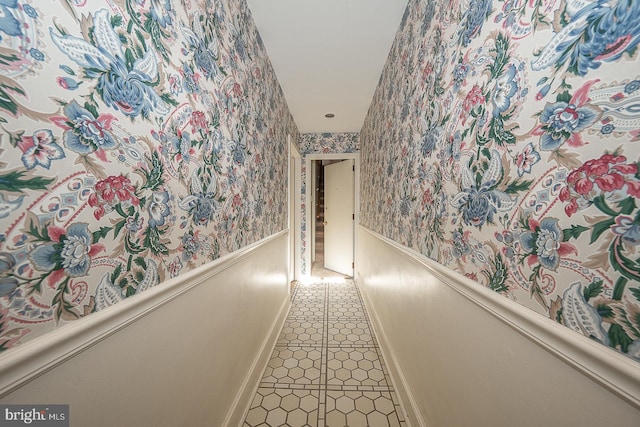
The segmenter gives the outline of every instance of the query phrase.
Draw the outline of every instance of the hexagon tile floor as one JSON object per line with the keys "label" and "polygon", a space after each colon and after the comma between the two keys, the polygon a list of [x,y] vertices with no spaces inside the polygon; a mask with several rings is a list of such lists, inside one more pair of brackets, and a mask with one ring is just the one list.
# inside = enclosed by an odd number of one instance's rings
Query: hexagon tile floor
{"label": "hexagon tile floor", "polygon": [[385,366],[357,287],[351,279],[341,283],[336,280],[297,285],[293,295],[292,306],[244,423],[245,427],[307,426],[316,427],[368,427],[407,426]]}

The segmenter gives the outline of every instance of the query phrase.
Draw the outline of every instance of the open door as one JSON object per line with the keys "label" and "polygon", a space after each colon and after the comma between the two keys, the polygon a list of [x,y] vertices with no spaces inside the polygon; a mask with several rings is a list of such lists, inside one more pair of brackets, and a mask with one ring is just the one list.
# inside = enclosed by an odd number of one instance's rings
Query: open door
{"label": "open door", "polygon": [[354,175],[354,160],[345,160],[324,167],[324,189],[325,195],[324,216],[325,220],[324,227],[324,268],[349,276],[353,276],[354,244]]}

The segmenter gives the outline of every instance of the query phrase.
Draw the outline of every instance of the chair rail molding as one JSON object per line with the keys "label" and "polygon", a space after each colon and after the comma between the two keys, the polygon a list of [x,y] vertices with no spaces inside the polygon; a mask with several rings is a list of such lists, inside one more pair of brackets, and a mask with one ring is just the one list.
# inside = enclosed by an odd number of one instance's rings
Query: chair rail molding
{"label": "chair rail molding", "polygon": [[408,258],[421,265],[443,283],[548,352],[640,410],[640,365],[635,361],[563,326],[521,305],[506,298],[460,274],[441,265],[421,254],[379,234],[360,225],[359,230],[385,243]]}
{"label": "chair rail molding", "polygon": [[261,240],[186,273],[170,279],[137,295],[132,296],[119,303],[92,314],[86,317],[62,326],[51,332],[8,351],[0,355],[0,398],[5,397],[17,389],[121,330],[218,274],[232,267],[267,245],[288,234],[288,230],[283,230]]}

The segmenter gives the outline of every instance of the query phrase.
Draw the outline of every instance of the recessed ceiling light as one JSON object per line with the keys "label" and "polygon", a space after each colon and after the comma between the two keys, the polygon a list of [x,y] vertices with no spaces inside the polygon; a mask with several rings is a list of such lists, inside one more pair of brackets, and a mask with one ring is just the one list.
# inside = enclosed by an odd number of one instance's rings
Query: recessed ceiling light
{"label": "recessed ceiling light", "polygon": [[335,116],[336,115],[332,113],[329,113],[325,114],[325,117],[328,118],[334,118]]}

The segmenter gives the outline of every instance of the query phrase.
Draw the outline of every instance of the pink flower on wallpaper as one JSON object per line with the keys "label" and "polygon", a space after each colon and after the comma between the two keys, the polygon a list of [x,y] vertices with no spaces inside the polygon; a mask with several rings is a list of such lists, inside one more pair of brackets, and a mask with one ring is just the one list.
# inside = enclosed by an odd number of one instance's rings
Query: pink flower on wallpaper
{"label": "pink flower on wallpaper", "polygon": [[128,178],[122,175],[118,176],[111,176],[106,179],[98,181],[95,187],[95,192],[89,196],[88,204],[92,207],[97,208],[94,212],[95,218],[99,220],[103,217],[106,212],[110,212],[117,205],[123,203],[125,208],[132,205],[139,206],[139,200],[135,194],[135,189]]}
{"label": "pink flower on wallpaper", "polygon": [[197,131],[206,131],[208,126],[208,122],[206,118],[205,113],[201,111],[193,111],[190,119],[190,123],[192,127],[192,132],[194,133]]}
{"label": "pink flower on wallpaper", "polygon": [[466,120],[470,112],[476,107],[485,103],[485,97],[482,91],[482,88],[476,84],[475,84],[467,95],[463,103],[462,107],[463,111],[461,112],[460,117],[462,120],[462,124],[466,123]]}
{"label": "pink flower on wallpaper", "polygon": [[597,197],[604,196],[605,200],[613,202],[619,202],[629,197],[640,198],[640,181],[636,176],[639,167],[634,163],[628,163],[625,156],[606,154],[599,158],[589,160],[580,167],[572,171],[567,178],[567,185],[562,188],[559,197],[561,201],[569,203],[565,206],[566,215],[571,216],[579,210],[588,207]]}

